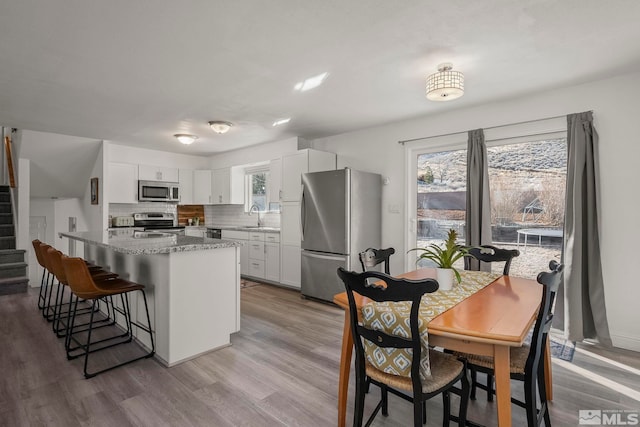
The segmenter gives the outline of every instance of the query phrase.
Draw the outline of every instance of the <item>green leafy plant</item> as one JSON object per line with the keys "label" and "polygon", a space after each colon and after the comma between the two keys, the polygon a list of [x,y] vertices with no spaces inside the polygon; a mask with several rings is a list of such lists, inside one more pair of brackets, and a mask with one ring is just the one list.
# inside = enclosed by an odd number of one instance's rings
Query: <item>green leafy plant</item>
{"label": "green leafy plant", "polygon": [[418,262],[422,259],[427,259],[432,261],[440,268],[444,268],[453,269],[457,282],[460,283],[461,277],[458,271],[453,266],[456,261],[466,256],[473,256],[468,253],[469,248],[465,246],[456,243],[458,236],[457,232],[453,229],[449,229],[444,246],[440,246],[432,243],[425,248],[414,248],[409,251],[415,251],[422,252],[419,256],[416,262]]}

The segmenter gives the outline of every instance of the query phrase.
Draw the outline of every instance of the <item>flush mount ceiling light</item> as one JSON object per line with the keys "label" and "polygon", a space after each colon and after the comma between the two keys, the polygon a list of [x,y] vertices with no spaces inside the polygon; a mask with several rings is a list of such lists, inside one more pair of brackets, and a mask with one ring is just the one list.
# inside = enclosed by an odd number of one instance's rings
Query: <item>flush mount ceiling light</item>
{"label": "flush mount ceiling light", "polygon": [[273,122],[272,126],[274,126],[274,127],[288,123],[291,119],[292,118],[283,118],[285,119],[280,119]]}
{"label": "flush mount ceiling light", "polygon": [[198,140],[198,136],[189,134],[175,134],[174,137],[178,139],[178,141],[182,143],[182,144],[189,145],[193,143],[197,138]]}
{"label": "flush mount ceiling light", "polygon": [[294,87],[294,89],[303,92],[314,88],[322,84],[328,75],[328,71],[318,75],[307,79],[301,82],[298,82]]}
{"label": "flush mount ceiling light", "polygon": [[457,71],[452,71],[452,63],[443,63],[438,66],[438,72],[428,76],[426,82],[426,98],[433,101],[447,101],[456,99],[460,97],[464,94],[464,73]]}
{"label": "flush mount ceiling light", "polygon": [[212,130],[217,133],[219,134],[223,134],[229,131],[229,130],[233,125],[232,123],[224,121],[209,121],[208,123]]}

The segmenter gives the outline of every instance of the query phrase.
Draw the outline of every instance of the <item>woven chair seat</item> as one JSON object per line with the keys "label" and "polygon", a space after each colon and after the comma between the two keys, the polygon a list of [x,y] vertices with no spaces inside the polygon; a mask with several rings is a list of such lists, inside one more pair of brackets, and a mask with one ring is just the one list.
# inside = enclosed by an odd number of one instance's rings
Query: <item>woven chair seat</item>
{"label": "woven chair seat", "polygon": [[[464,367],[463,363],[459,361],[453,356],[434,350],[429,350],[429,358],[431,366],[431,378],[422,382],[422,387],[423,393],[431,393],[444,387],[456,379]],[[401,376],[385,373],[367,362],[366,367],[366,375],[379,382],[386,384],[390,387],[407,391],[412,391],[412,382],[410,377]]]}
{"label": "woven chair seat", "polygon": [[[525,366],[527,358],[530,352],[530,345],[524,345],[521,347],[510,347],[510,373],[517,374],[525,374]],[[490,369],[494,369],[494,359],[490,356],[485,356],[456,352],[455,352],[453,354],[459,357],[466,359],[468,363],[474,365]]]}

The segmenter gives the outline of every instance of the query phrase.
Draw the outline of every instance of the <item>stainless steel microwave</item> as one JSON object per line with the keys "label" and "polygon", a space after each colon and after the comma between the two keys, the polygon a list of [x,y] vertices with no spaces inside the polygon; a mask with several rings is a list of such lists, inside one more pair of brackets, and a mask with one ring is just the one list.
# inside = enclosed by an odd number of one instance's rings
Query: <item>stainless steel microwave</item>
{"label": "stainless steel microwave", "polygon": [[175,182],[149,181],[139,180],[138,193],[138,201],[152,201],[179,202],[179,183]]}

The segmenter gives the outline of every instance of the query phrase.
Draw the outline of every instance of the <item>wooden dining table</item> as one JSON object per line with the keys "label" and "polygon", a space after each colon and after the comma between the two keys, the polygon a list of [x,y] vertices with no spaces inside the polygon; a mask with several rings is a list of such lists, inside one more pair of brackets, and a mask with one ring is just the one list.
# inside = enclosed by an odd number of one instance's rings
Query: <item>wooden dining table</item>
{"label": "wooden dining table", "polygon": [[[534,280],[510,276],[501,276],[482,289],[436,317],[428,323],[429,344],[451,350],[480,355],[493,356],[495,368],[495,382],[498,424],[501,427],[511,426],[510,347],[522,346],[528,332],[535,321],[542,296],[542,287]],[[353,346],[353,338],[350,327],[348,301],[346,291],[335,295],[333,301],[345,311],[339,380],[338,407],[338,426],[344,427],[346,422],[347,395]],[[435,269],[423,268],[396,276],[416,280],[436,277]],[[550,354],[548,344],[545,354],[545,380],[548,401],[552,399]],[[359,309],[371,300],[356,295],[356,304]]]}

